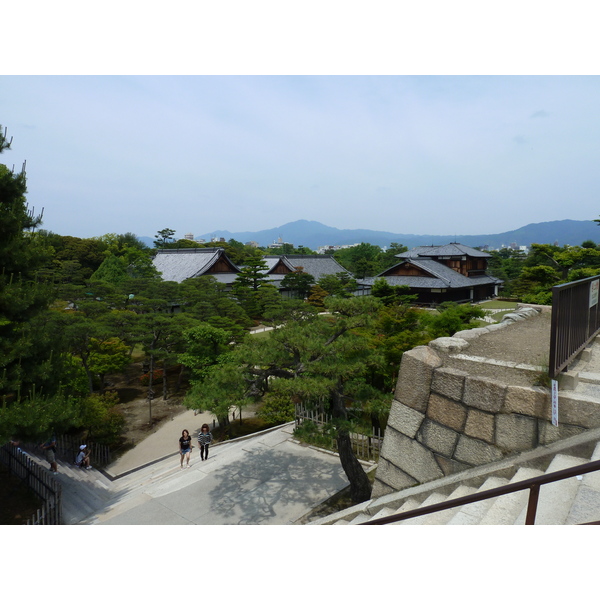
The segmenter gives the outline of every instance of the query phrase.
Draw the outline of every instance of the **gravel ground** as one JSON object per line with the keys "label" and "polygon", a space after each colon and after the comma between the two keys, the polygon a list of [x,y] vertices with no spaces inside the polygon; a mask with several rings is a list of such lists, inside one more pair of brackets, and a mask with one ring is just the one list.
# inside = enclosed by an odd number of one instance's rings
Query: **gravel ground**
{"label": "gravel ground", "polygon": [[513,385],[522,385],[527,386],[535,384],[538,376],[534,373],[526,370],[487,364],[479,362],[463,360],[454,357],[457,353],[474,357],[480,357],[485,359],[529,365],[533,367],[547,369],[549,361],[550,335],[551,316],[549,312],[542,313],[513,323],[504,328],[486,333],[475,339],[470,340],[467,348],[453,354],[442,354],[445,366],[465,371],[473,375],[488,377],[501,380]]}

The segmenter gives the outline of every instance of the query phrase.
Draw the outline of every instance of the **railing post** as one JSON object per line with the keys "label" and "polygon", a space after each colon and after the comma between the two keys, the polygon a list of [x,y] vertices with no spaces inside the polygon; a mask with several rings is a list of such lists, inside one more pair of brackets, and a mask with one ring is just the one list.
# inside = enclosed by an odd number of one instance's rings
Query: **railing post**
{"label": "railing post", "polygon": [[540,488],[539,484],[535,484],[531,486],[530,491],[527,511],[525,525],[535,525],[535,520]]}

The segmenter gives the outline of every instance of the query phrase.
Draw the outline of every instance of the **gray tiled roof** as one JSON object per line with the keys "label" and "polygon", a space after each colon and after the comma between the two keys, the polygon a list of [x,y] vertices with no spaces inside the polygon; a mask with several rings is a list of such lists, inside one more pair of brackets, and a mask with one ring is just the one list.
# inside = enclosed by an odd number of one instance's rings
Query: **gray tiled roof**
{"label": "gray tiled roof", "polygon": [[[221,255],[225,256],[222,248],[195,248],[193,249],[177,249],[159,250],[153,260],[154,267],[161,273],[162,280],[173,281],[180,283],[185,280],[193,277],[197,277],[205,273],[219,259]],[[233,279],[239,270],[235,265],[231,264],[233,275]],[[219,273],[217,279],[221,278],[228,273]]]}
{"label": "gray tiled roof", "polygon": [[477,258],[489,258],[490,254],[474,249],[459,243],[451,243],[440,246],[419,246],[411,249],[406,252],[396,255],[399,258],[431,257],[446,256],[462,256],[464,255]]}
{"label": "gray tiled roof", "polygon": [[[390,285],[408,285],[413,288],[466,288],[489,284],[501,283],[500,279],[487,275],[472,277],[467,277],[457,272],[443,264],[431,259],[410,258],[397,264],[409,263],[431,274],[433,277],[419,276],[385,276],[385,278]],[[372,279],[371,285],[377,277],[384,277],[382,274]]]}
{"label": "gray tiled roof", "polygon": [[[324,275],[336,274],[342,272],[351,273],[341,265],[330,255],[281,255],[276,257],[270,256],[263,256],[269,267],[269,271],[275,267],[279,259],[293,272],[297,267],[303,267],[303,271],[311,275],[317,280]],[[272,278],[277,278],[277,275],[271,275]]]}

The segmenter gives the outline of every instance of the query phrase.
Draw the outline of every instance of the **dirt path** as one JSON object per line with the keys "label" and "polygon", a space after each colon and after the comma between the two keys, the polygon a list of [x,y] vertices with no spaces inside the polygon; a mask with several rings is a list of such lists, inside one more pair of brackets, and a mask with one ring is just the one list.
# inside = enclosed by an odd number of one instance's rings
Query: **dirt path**
{"label": "dirt path", "polygon": [[[534,372],[503,366],[499,363],[513,363],[548,369],[549,359],[551,315],[547,310],[540,314],[518,321],[500,329],[485,333],[476,338],[468,340],[468,347],[450,355],[442,355],[445,367],[457,368],[473,375],[501,379],[511,384],[527,386],[534,384],[539,376]],[[466,361],[452,355],[479,357],[489,362]],[[495,360],[499,364],[493,364]]]}

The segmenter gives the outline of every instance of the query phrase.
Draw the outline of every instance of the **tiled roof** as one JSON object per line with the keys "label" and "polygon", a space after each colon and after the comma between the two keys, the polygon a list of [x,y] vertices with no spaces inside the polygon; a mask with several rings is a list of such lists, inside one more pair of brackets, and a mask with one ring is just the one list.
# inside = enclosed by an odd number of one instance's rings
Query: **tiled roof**
{"label": "tiled roof", "polygon": [[[488,275],[484,275],[475,277],[467,277],[457,272],[443,264],[433,260],[427,259],[412,258],[401,262],[411,264],[431,274],[433,277],[411,276],[385,276],[386,281],[391,285],[408,285],[413,288],[467,288],[490,284],[501,283],[502,281],[494,277]],[[372,279],[371,285],[377,277],[384,277],[382,274]]]}
{"label": "tiled roof", "polygon": [[[175,249],[159,250],[153,259],[153,263],[155,267],[161,274],[162,279],[166,281],[174,281],[180,283],[187,279],[205,274],[219,259],[222,255],[226,258],[222,248],[194,248],[192,249]],[[239,269],[231,263],[231,273],[234,279]],[[217,280],[230,273],[210,274],[213,275],[218,275]]]}
{"label": "tiled roof", "polygon": [[[313,276],[316,280],[325,275],[336,274],[342,272],[351,273],[341,265],[330,255],[281,255],[276,257],[270,256],[262,256],[269,267],[269,271],[275,267],[280,259],[292,272],[298,267],[303,267],[303,271]],[[279,278],[278,275],[271,275],[272,278]]]}
{"label": "tiled roof", "polygon": [[478,258],[489,258],[490,254],[474,249],[459,243],[452,243],[440,246],[419,246],[411,249],[406,252],[396,255],[399,258],[433,257],[446,256],[468,256]]}

